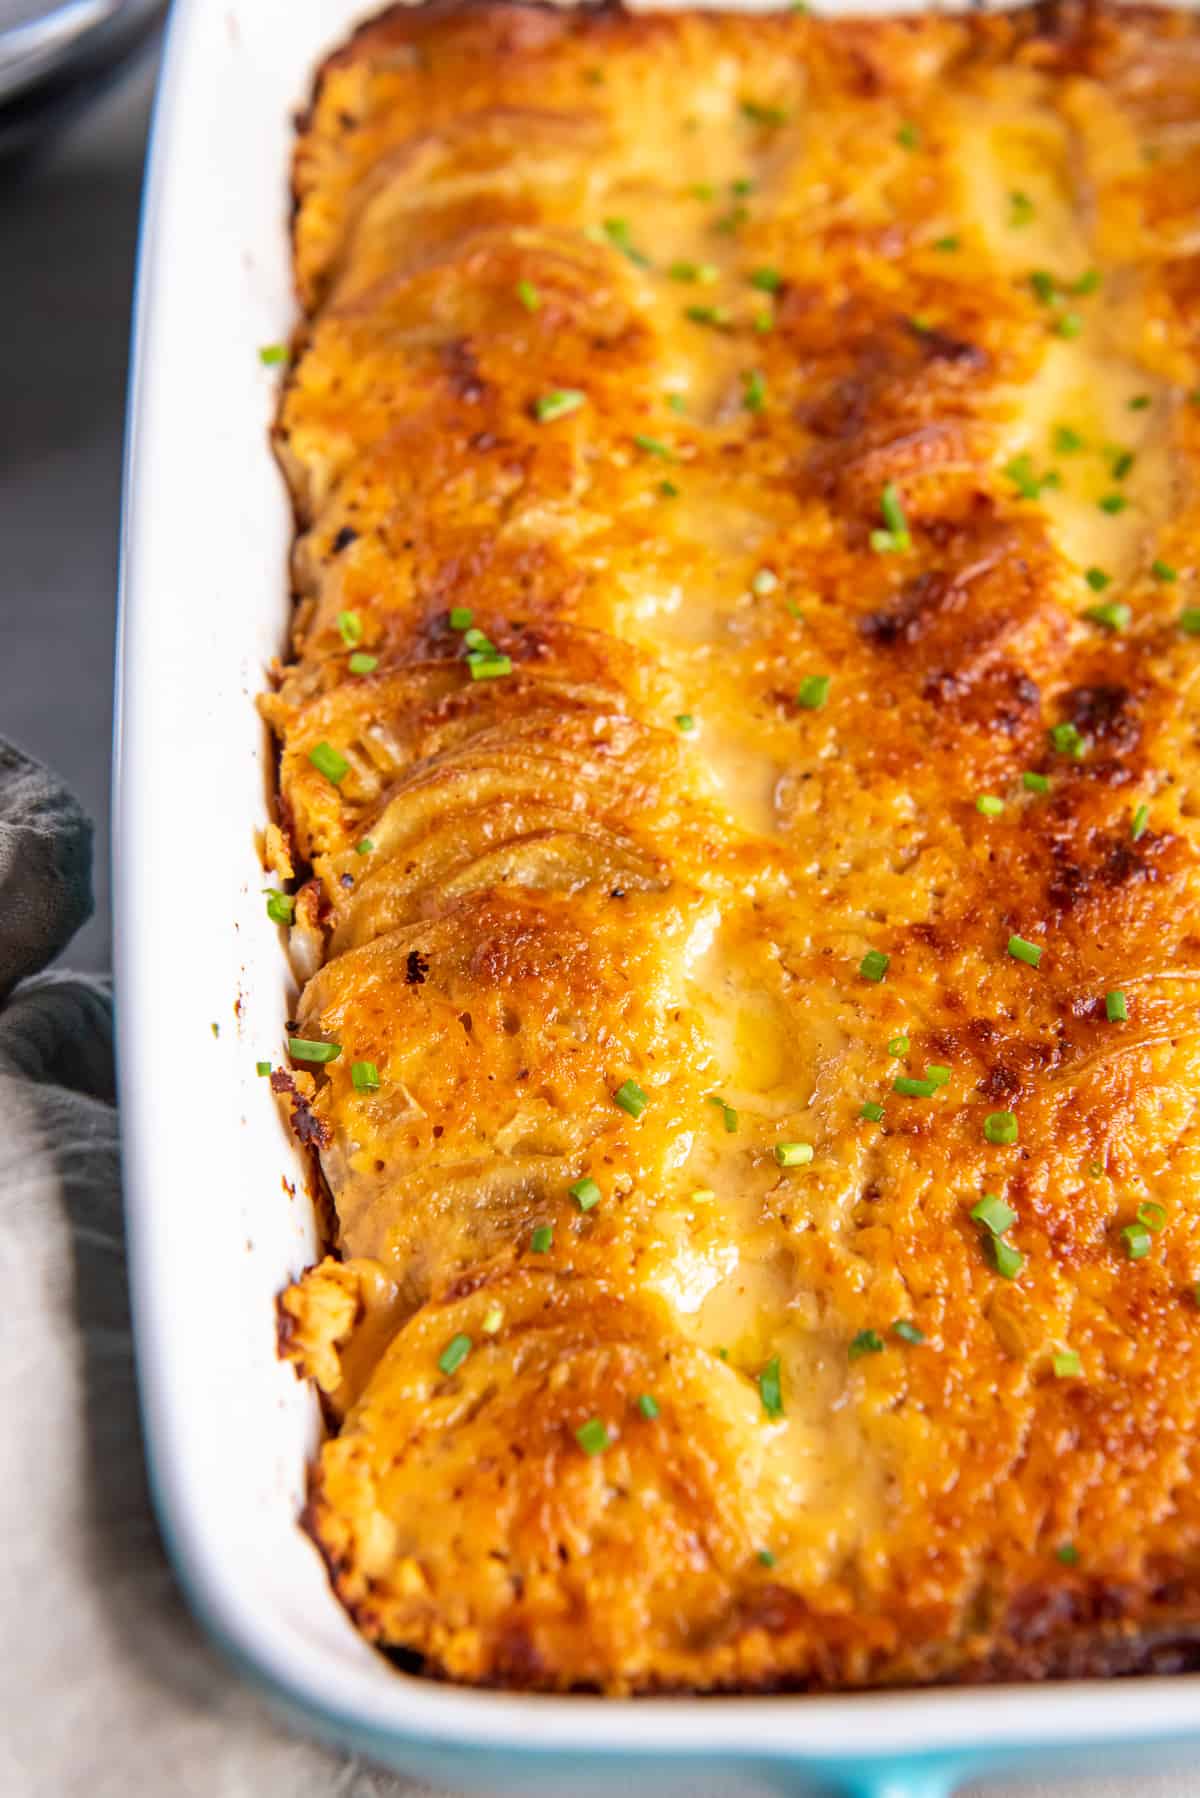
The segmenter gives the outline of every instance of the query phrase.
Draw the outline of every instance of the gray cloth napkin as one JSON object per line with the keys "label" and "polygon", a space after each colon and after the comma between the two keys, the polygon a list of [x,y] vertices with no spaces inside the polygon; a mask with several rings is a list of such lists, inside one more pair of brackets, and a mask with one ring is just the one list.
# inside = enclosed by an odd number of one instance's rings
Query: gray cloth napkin
{"label": "gray cloth napkin", "polygon": [[[5,1424],[0,1463],[0,1798],[363,1798],[434,1798],[428,1789],[324,1751],[281,1730],[208,1645],[179,1598],[158,1539],[143,1473],[123,1253],[110,994],[106,982],[43,971],[90,913],[90,825],[54,778],[0,739],[0,1416]],[[1153,1777],[1052,1787],[1063,1798],[1183,1798],[1196,1784]],[[690,1798],[723,1798],[721,1784],[700,1780]],[[1051,1787],[1021,1786],[1026,1798],[1050,1798]],[[787,1790],[783,1775],[762,1790]],[[971,1789],[1001,1798],[1000,1786]]]}
{"label": "gray cloth napkin", "polygon": [[90,913],[91,826],[55,779],[0,739],[0,1389],[3,1443],[0,1453],[0,1793],[5,1798],[167,1798],[416,1798],[417,1787],[287,1735],[209,1647],[177,1595],[152,1518],[141,1456],[123,1255],[110,993],[106,982],[43,971]]}

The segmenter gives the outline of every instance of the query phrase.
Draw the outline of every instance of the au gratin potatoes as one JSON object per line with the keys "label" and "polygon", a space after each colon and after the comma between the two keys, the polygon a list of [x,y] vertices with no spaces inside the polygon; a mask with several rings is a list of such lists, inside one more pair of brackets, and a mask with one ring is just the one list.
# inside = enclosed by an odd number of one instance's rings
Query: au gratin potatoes
{"label": "au gratin potatoes", "polygon": [[1176,1669],[1200,1657],[1200,25],[1181,12],[1059,6],[988,17],[881,20],[550,10],[485,1],[387,11],[326,61],[296,143],[294,249],[301,308],[275,434],[297,515],[293,645],[263,706],[279,746],[279,806],[268,844],[302,988],[273,1087],[319,1164],[330,1207],[329,1254],[280,1296],[281,1349],[322,1391],[328,1419],[305,1520],[364,1635],[426,1671],[468,1682],[617,1693],[869,1685]]}

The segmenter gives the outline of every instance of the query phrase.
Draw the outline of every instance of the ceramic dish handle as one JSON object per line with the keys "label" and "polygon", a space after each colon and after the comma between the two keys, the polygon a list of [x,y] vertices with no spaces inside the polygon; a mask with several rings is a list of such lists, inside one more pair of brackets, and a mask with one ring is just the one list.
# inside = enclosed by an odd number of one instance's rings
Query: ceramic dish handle
{"label": "ceramic dish handle", "polygon": [[858,1769],[842,1773],[835,1788],[839,1798],[950,1798],[964,1776],[961,1765],[943,1761],[932,1762],[898,1759],[866,1763]]}

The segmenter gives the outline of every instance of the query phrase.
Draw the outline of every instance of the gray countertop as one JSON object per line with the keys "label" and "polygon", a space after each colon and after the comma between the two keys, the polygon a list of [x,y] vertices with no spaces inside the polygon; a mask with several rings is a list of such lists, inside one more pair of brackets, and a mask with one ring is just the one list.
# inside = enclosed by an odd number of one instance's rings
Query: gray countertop
{"label": "gray countertop", "polygon": [[120,482],[129,324],[143,155],[154,73],[154,55],[144,53],[118,83],[33,157],[0,164],[0,538],[4,546],[3,650],[0,654],[0,732],[53,766],[69,782],[96,823],[96,913],[67,954],[71,965],[97,971],[109,966],[109,762]]}

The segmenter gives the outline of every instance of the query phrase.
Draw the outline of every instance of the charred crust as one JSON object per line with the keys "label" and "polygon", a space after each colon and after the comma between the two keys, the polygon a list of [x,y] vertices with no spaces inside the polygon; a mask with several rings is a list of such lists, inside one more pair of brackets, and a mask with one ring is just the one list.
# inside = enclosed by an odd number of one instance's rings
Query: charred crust
{"label": "charred crust", "polygon": [[290,1126],[299,1144],[306,1149],[318,1150],[332,1143],[332,1132],[329,1124],[316,1115],[309,1100],[299,1091],[291,1074],[281,1069],[275,1069],[270,1076],[270,1086],[277,1095],[291,1099]]}

